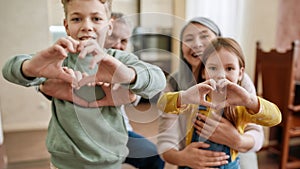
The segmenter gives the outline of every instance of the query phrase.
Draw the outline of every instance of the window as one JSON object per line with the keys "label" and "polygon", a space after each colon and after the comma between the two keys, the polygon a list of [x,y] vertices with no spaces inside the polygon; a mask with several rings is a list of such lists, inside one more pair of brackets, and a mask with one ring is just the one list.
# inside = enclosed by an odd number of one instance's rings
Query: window
{"label": "window", "polygon": [[219,26],[223,36],[231,37],[234,38],[238,38],[239,33],[240,29],[240,23],[242,16],[243,2],[239,0],[187,0],[186,3],[186,16],[187,20],[197,16],[201,16],[206,17],[214,21]]}

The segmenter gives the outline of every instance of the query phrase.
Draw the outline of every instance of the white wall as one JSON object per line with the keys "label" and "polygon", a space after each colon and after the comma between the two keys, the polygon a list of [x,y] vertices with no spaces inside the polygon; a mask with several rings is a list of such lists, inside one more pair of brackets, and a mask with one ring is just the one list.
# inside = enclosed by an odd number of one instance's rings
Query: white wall
{"label": "white wall", "polygon": [[[49,45],[47,1],[35,0],[9,0],[11,1],[0,0],[0,11],[1,20],[0,35],[1,39],[0,44],[1,57],[0,68],[2,69],[4,62],[14,55],[24,53],[32,53],[48,46]],[[50,117],[50,109],[49,102],[40,95],[33,91],[35,89],[29,89],[8,83],[1,75],[0,80],[1,87],[0,89],[1,109],[3,125],[4,130],[8,131],[13,130],[19,130],[39,128],[46,128]]]}
{"label": "white wall", "polygon": [[244,10],[241,23],[242,23],[240,34],[241,44],[245,54],[246,58],[246,72],[254,79],[255,60],[255,56],[256,42],[260,41],[263,49],[268,50],[275,47],[275,42],[276,28],[278,11],[278,7],[279,1],[277,0],[248,0],[244,2]]}
{"label": "white wall", "polygon": [[173,19],[172,21],[173,13],[173,0],[141,0],[141,13],[157,13],[157,15],[153,15],[150,17],[146,15],[143,16],[142,14],[141,19],[141,26],[149,28],[160,28],[158,27],[165,28],[169,28],[173,27]]}

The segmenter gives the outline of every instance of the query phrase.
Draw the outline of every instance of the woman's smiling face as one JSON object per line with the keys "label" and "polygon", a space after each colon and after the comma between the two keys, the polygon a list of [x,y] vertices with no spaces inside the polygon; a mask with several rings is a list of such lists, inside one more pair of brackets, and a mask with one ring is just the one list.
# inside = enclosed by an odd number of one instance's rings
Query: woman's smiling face
{"label": "woman's smiling face", "polygon": [[200,66],[201,62],[201,57],[203,53],[203,52],[210,42],[213,39],[217,37],[210,29],[205,26],[202,25],[197,23],[190,23],[185,29],[183,32],[182,37],[182,47],[183,57],[193,66],[191,67],[196,67]]}

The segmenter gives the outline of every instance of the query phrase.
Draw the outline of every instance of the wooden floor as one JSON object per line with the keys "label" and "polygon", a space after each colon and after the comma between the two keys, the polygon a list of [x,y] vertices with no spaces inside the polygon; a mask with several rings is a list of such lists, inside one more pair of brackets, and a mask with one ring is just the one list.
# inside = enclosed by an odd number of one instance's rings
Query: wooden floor
{"label": "wooden floor", "polygon": [[[277,155],[269,153],[265,150],[258,153],[258,157],[259,169],[277,169],[279,164],[278,163],[279,160]],[[49,169],[49,160],[45,159],[46,160],[33,161],[31,162],[15,163],[8,164],[7,169]],[[123,165],[123,168],[121,169],[133,169],[133,167],[127,165]],[[167,165],[166,169],[173,168],[175,167],[168,167]]]}
{"label": "wooden floor", "polygon": [[[135,131],[135,132],[139,133],[143,135],[155,143],[156,142],[157,128],[158,124],[157,117],[160,115],[153,109],[157,108],[153,105],[149,104],[144,104],[136,108],[132,107],[127,107],[128,116]],[[33,160],[25,162],[17,162],[13,161],[8,163],[6,169],[49,169],[49,158],[43,158],[45,159]],[[279,165],[279,156],[268,150],[264,150],[259,152],[258,153],[258,157],[259,169],[277,169]],[[122,169],[134,169],[134,168],[126,164],[122,165]],[[176,169],[177,167],[167,164],[165,169]],[[38,151],[37,149],[33,149],[33,150],[29,150],[30,154],[35,154],[34,151]],[[42,134],[35,133],[33,137],[37,137],[35,135],[40,135]],[[300,150],[296,150],[299,155]],[[0,155],[2,152],[4,150],[0,150]],[[31,138],[32,140],[36,140],[35,138]],[[8,146],[12,149],[13,146]],[[12,151],[17,151],[19,150],[9,150]],[[26,159],[21,157],[20,157],[22,159]],[[28,154],[25,155],[28,156]]]}

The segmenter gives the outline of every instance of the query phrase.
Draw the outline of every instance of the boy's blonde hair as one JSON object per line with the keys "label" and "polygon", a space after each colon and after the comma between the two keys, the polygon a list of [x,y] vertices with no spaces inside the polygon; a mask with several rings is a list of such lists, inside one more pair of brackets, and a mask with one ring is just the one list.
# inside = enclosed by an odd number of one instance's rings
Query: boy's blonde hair
{"label": "boy's blonde hair", "polygon": [[[99,0],[101,3],[105,5],[105,8],[108,19],[109,18],[111,17],[112,5],[112,0]],[[73,0],[61,0],[61,2],[63,5],[65,16],[67,19],[67,12],[68,14],[67,8],[67,4],[71,1]]]}

